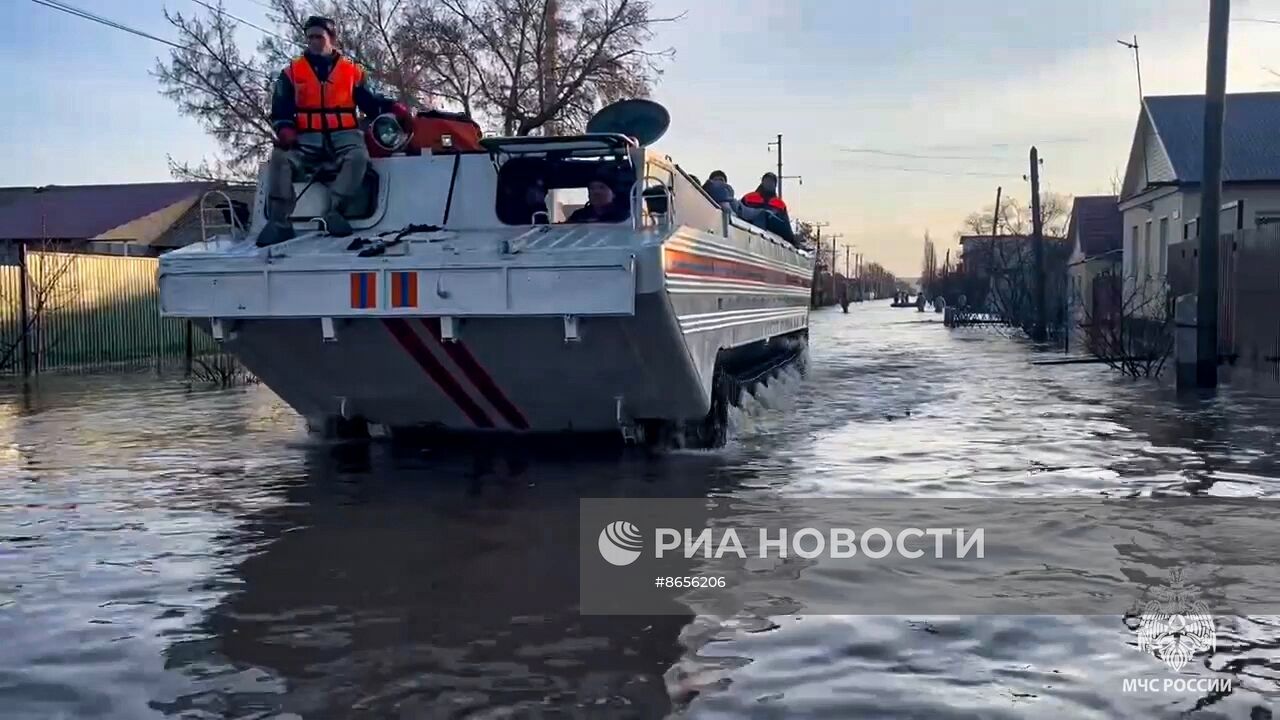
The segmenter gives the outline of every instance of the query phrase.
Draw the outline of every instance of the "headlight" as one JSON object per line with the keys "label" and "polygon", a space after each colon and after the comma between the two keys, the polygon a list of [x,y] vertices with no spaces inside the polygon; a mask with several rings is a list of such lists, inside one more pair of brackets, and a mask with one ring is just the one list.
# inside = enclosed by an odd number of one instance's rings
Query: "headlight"
{"label": "headlight", "polygon": [[405,146],[410,139],[409,134],[404,131],[396,117],[390,114],[383,114],[373,120],[371,127],[371,134],[375,142],[384,149],[390,152],[396,152]]}

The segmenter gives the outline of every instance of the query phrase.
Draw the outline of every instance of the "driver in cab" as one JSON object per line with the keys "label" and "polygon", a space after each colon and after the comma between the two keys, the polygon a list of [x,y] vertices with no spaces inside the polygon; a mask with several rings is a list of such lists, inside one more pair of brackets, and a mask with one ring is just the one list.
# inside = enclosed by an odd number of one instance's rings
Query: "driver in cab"
{"label": "driver in cab", "polygon": [[626,220],[629,216],[629,208],[625,199],[620,199],[607,181],[601,178],[595,178],[588,183],[588,203],[572,213],[566,222],[571,224],[578,223],[617,223]]}

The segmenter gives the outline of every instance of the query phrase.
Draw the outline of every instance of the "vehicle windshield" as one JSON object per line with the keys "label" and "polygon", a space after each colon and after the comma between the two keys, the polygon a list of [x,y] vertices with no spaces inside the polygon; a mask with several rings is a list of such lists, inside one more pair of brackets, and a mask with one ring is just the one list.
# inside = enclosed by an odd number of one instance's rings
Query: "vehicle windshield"
{"label": "vehicle windshield", "polygon": [[617,223],[630,218],[630,195],[637,174],[628,158],[615,156],[595,157],[521,157],[510,158],[500,167],[496,200],[496,213],[501,222],[510,225],[529,225],[563,223]]}

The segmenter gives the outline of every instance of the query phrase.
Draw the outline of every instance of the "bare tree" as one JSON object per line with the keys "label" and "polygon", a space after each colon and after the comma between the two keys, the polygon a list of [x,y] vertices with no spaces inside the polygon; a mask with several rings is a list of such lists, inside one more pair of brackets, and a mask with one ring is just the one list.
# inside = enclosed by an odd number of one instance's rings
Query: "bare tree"
{"label": "bare tree", "polygon": [[1110,178],[1109,183],[1111,194],[1117,197],[1121,196],[1123,192],[1123,176],[1119,168],[1115,168]]}
{"label": "bare tree", "polygon": [[673,51],[649,49],[657,26],[680,18],[653,16],[651,0],[270,0],[275,30],[262,27],[263,37],[253,51],[244,51],[235,43],[239,24],[218,5],[201,16],[165,11],[181,45],[153,71],[165,95],[176,102],[181,113],[195,118],[216,139],[223,157],[194,165],[171,160],[172,172],[181,177],[249,180],[271,145],[269,106],[274,80],[300,47],[301,25],[309,14],[332,16],[340,28],[339,47],[365,66],[374,87],[416,107],[440,106],[460,110],[507,135],[529,135],[552,124],[562,131],[580,130],[596,108],[615,99],[646,96]]}
{"label": "bare tree", "polygon": [[1093,277],[1091,297],[1074,299],[1084,310],[1080,328],[1085,331],[1085,346],[1092,355],[1123,374],[1132,377],[1159,377],[1172,353],[1174,342],[1174,315],[1170,289],[1165,281],[1150,278],[1140,282],[1123,282],[1118,273],[1105,272]]}
{"label": "bare tree", "polygon": [[[1070,214],[1072,196],[1055,193],[1041,193],[1041,211],[1044,236],[1049,237],[1065,237]],[[1000,228],[996,234],[1026,236],[1030,235],[1032,230],[1032,218],[1030,205],[1010,196],[1002,199],[999,217]],[[967,216],[963,223],[964,233],[974,235],[991,235],[995,212],[994,203]]]}
{"label": "bare tree", "polygon": [[936,255],[936,249],[927,229],[924,236],[924,244],[921,275],[921,291],[931,294],[934,292],[937,278],[939,273]]}
{"label": "bare tree", "polygon": [[[25,319],[20,312],[15,312],[16,331],[7,337],[0,347],[0,369],[11,372],[22,363],[22,352],[24,341],[32,354],[33,364],[38,368],[40,356],[49,354],[56,348],[62,338],[48,321],[51,316],[69,307],[79,295],[74,268],[79,255],[60,251],[59,246],[53,240],[43,239],[25,247],[25,268],[21,266],[14,269],[20,273],[26,271],[27,313]],[[22,298],[14,294],[6,293],[0,296],[0,304],[12,308],[21,308]],[[21,285],[15,282],[12,289],[17,293]]]}
{"label": "bare tree", "polygon": [[[985,237],[969,240],[965,248],[963,278],[958,284],[960,292],[965,292],[974,317],[982,316],[984,323],[999,323],[1029,334],[1037,320],[1034,296],[1035,278],[1034,255],[1030,239],[1024,236],[991,238]],[[1062,301],[1065,295],[1066,262],[1070,253],[1070,246],[1065,241],[1045,239],[1046,319],[1050,336],[1057,336],[1065,329],[1067,321]]]}
{"label": "bare tree", "polygon": [[244,384],[260,384],[259,380],[238,361],[235,356],[223,353],[218,353],[203,357],[193,358],[193,364],[189,376],[191,380],[225,387]]}

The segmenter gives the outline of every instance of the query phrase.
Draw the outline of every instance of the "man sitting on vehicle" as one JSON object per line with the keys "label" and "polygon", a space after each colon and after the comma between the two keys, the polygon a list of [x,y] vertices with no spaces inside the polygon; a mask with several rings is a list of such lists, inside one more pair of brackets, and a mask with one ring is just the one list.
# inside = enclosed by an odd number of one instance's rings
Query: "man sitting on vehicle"
{"label": "man sitting on vehicle", "polygon": [[628,203],[624,200],[620,202],[612,188],[606,180],[601,178],[595,178],[588,183],[588,203],[571,214],[567,221],[569,223],[618,223],[627,219],[629,215]]}
{"label": "man sitting on vehicle", "polygon": [[277,142],[268,162],[266,215],[269,222],[257,238],[257,246],[271,245],[291,239],[295,235],[290,220],[296,201],[293,185],[295,177],[309,175],[328,162],[336,165],[337,175],[329,185],[330,208],[323,217],[328,233],[340,237],[353,233],[347,216],[359,195],[370,160],[363,133],[358,124],[357,109],[372,117],[391,111],[407,129],[413,124],[412,114],[407,106],[376,94],[367,87],[365,70],[335,49],[336,27],[331,19],[312,16],[303,25],[308,45],[304,54],[294,59],[277,79],[272,100],[271,119]]}
{"label": "man sitting on vehicle", "polygon": [[756,190],[745,195],[741,200],[742,204],[747,207],[763,209],[776,213],[789,222],[788,208],[784,201],[777,194],[777,176],[771,172],[763,174],[760,184]]}
{"label": "man sitting on vehicle", "polygon": [[707,182],[702,186],[712,200],[722,207],[727,208],[736,215],[741,215],[742,208],[736,198],[732,186],[728,184],[725,174],[721,171],[714,171]]}
{"label": "man sitting on vehicle", "polygon": [[763,174],[760,184],[756,190],[744,196],[741,201],[743,219],[755,225],[772,232],[792,244],[798,246],[798,242],[791,227],[787,206],[783,200],[776,195],[777,177],[773,172]]}

